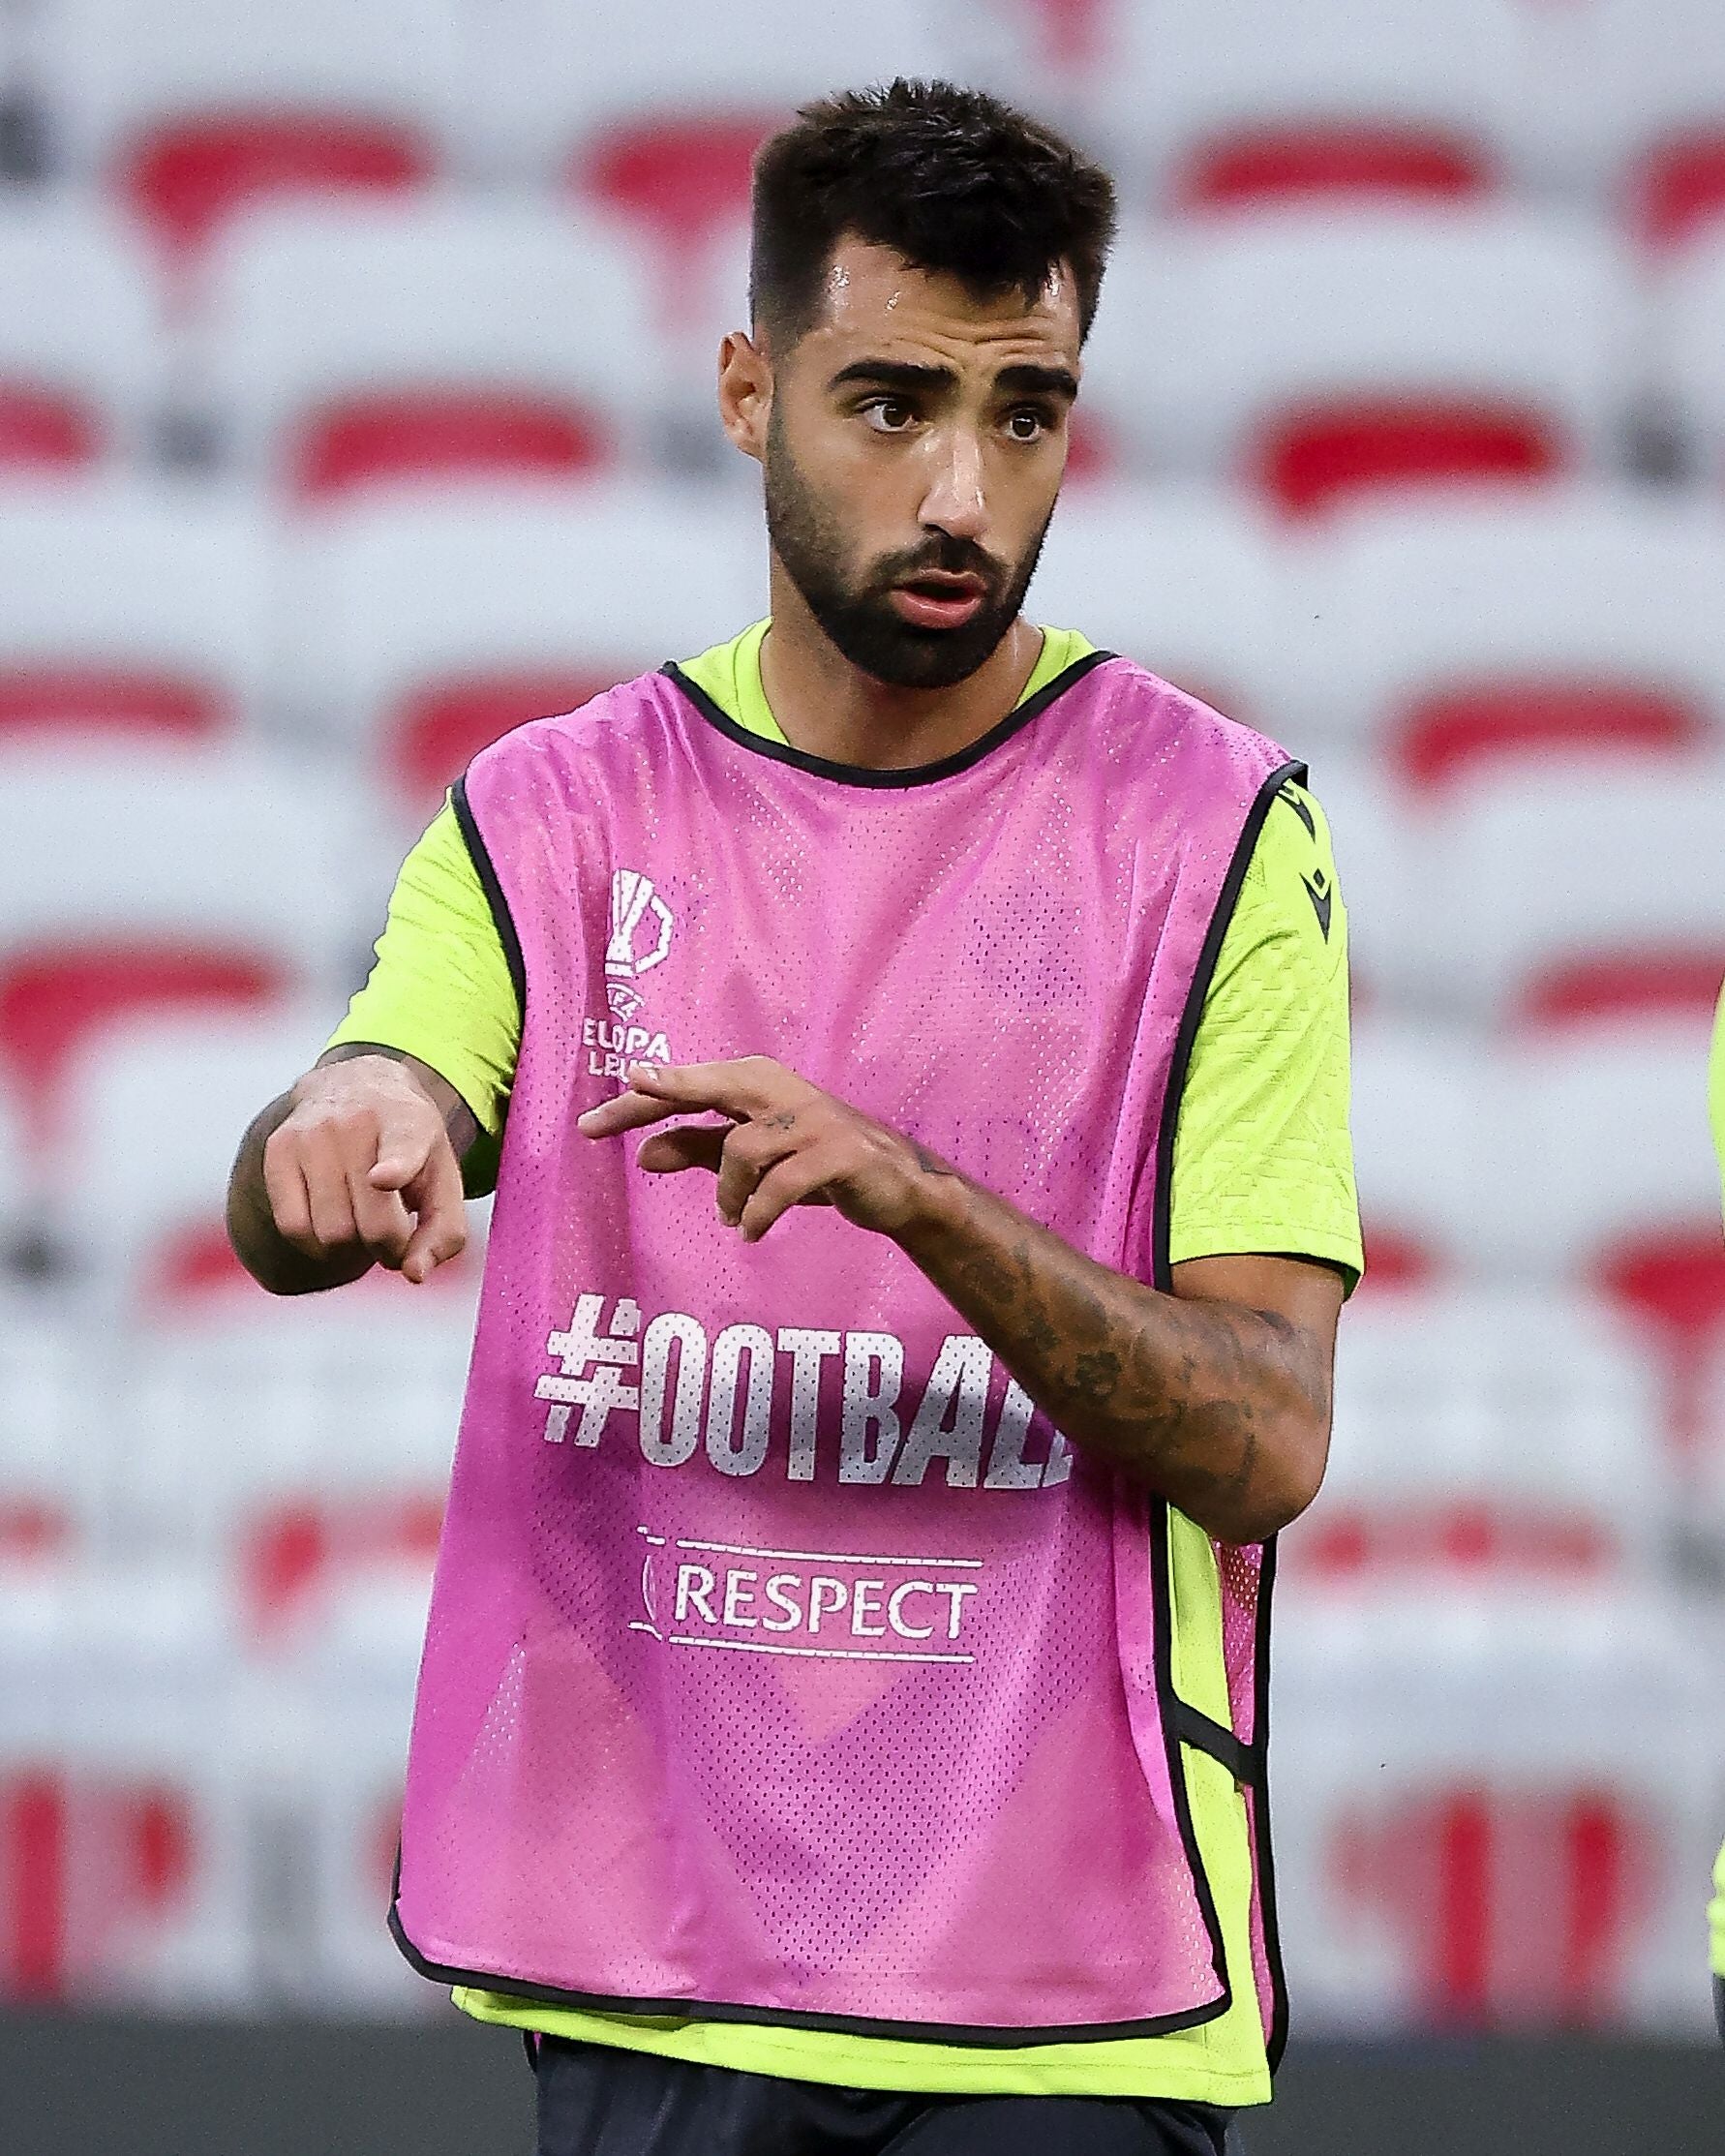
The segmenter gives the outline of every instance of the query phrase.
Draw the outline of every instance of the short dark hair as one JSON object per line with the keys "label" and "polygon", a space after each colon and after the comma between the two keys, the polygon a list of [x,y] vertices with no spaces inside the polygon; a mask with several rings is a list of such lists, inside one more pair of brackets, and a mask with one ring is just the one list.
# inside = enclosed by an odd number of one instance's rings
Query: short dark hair
{"label": "short dark hair", "polygon": [[944,82],[897,79],[887,85],[840,93],[802,107],[797,122],[765,142],[754,163],[749,299],[754,321],[781,350],[798,341],[817,317],[824,271],[843,233],[892,248],[916,269],[953,275],[979,297],[1016,288],[1031,303],[1057,263],[1070,261],[1076,286],[1081,338],[1088,335],[1116,222],[1115,191],[1108,173],[1043,124],[984,92]]}

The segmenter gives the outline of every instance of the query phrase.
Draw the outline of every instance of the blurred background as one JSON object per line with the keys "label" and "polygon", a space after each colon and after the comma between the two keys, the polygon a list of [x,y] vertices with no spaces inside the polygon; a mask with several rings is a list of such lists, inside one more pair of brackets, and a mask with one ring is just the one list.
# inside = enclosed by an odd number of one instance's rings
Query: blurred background
{"label": "blurred background", "polygon": [[221,1189],[243,1124],[311,1060],[360,977],[398,860],[468,756],[501,729],[731,632],[765,609],[756,473],[724,447],[711,408],[716,338],[744,321],[748,158],[802,98],[899,73],[943,74],[1013,95],[1110,160],[1126,214],[1088,358],[1072,471],[1030,610],[1136,657],[1305,755],[1332,818],[1356,951],[1356,1143],[1371,1275],[1345,1320],[1333,1465],[1323,1500],[1284,1540],[1275,1696],[1278,1868],[1296,2022],[1283,2103],[1255,2150],[1725,2148],[1702,1914],[1725,1813],[1725,1247],[1705,1110],[1707,1037],[1725,955],[1725,13],[1716,0],[0,0],[0,2134],[9,2148],[473,2150],[524,2146],[528,2080],[511,2040],[469,2030],[383,1932],[409,1704],[472,1316],[476,1255],[417,1294],[389,1279],[289,1306],[253,1291],[226,1250]]}

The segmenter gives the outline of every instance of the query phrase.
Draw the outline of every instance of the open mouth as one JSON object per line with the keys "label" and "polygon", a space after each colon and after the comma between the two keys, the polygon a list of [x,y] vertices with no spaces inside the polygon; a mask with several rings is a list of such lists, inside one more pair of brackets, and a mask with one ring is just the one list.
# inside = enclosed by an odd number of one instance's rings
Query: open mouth
{"label": "open mouth", "polygon": [[973,574],[927,572],[906,579],[892,589],[891,599],[900,618],[918,626],[949,630],[967,624],[982,610],[987,595],[984,580]]}

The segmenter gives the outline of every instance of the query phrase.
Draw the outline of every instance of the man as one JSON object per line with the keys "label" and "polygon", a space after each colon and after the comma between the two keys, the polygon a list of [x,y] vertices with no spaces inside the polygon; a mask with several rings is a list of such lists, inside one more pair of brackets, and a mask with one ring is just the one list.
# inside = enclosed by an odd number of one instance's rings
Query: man
{"label": "man", "polygon": [[1114,221],[1108,178],[1043,128],[980,94],[904,82],[810,106],[757,164],[750,333],[723,341],[718,402],[729,438],[764,468],[772,614],[731,643],[511,735],[480,755],[403,870],[374,973],[323,1058],[246,1134],[230,1193],[234,1243],[265,1287],[299,1293],[387,1263],[419,1282],[462,1245],[461,1183],[498,1195],[411,1746],[394,1928],[405,1953],[476,2016],[529,2031],[544,2155],[1222,2149],[1233,2109],[1265,2100],[1283,2028],[1263,1783],[1272,1538],[1316,1494],[1325,1459],[1335,1322],[1360,1258],[1347,1134],[1346,928],[1320,814],[1285,753],[1137,669],[1019,612],[1064,471],[1069,417]]}

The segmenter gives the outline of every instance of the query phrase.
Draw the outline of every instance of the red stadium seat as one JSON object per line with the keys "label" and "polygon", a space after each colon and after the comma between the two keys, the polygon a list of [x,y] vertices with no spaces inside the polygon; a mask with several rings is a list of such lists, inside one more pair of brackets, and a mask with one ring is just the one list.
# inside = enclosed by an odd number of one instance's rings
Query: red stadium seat
{"label": "red stadium seat", "polygon": [[567,179],[579,195],[646,228],[669,256],[673,268],[685,261],[748,210],[752,161],[759,144],[782,120],[778,113],[750,114],[662,113],[609,123],[576,152],[567,168]]}
{"label": "red stadium seat", "polygon": [[1688,696],[1632,683],[1532,679],[1454,684],[1416,700],[1399,718],[1390,747],[1401,775],[1415,789],[1435,792],[1485,766],[1541,757],[1614,754],[1664,756],[1702,748],[1710,737],[1707,716]]}
{"label": "red stadium seat", "polygon": [[384,757],[387,777],[405,806],[429,814],[474,755],[512,728],[537,717],[573,711],[629,674],[626,665],[611,670],[601,665],[590,668],[483,674],[425,685],[408,694],[385,723]]}
{"label": "red stadium seat", "polygon": [[409,125],[346,112],[268,110],[176,116],[133,141],[116,179],[121,194],[169,258],[182,262],[209,243],[225,220],[256,202],[308,195],[401,193],[430,181],[434,167],[433,152]]}
{"label": "red stadium seat", "polygon": [[347,1493],[335,1498],[313,1491],[277,1496],[242,1527],[238,1558],[247,1625],[254,1637],[266,1644],[291,1630],[320,1594],[355,1575],[408,1572],[429,1581],[442,1524],[443,1501],[440,1489]]}
{"label": "red stadium seat", "polygon": [[193,1829],[183,1795],[164,1780],[93,1780],[45,1765],[16,1769],[0,1781],[0,1996],[40,2006],[73,1997],[107,1941],[89,1934],[94,1909],[72,1887],[76,1873],[96,1865],[112,1884],[108,1927],[121,1920],[153,1924],[166,1918],[185,1894],[190,1880]]}
{"label": "red stadium seat", "polygon": [[1725,1246],[1716,1224],[1711,1221],[1623,1237],[1602,1255],[1594,1269],[1600,1290],[1650,1333],[1665,1356],[1669,1388],[1667,1413],[1670,1436],[1680,1450],[1691,1449],[1704,1426],[1704,1379],[1709,1360],[1725,1335]]}
{"label": "red stadium seat", "polygon": [[185,741],[215,740],[227,730],[235,715],[216,685],[173,672],[155,672],[119,666],[72,664],[47,667],[7,664],[0,658],[0,738],[15,740],[36,735],[101,732],[154,736]]}
{"label": "red stadium seat", "polygon": [[1316,198],[1445,201],[1474,199],[1492,192],[1496,178],[1491,159],[1476,143],[1451,130],[1409,123],[1358,122],[1343,125],[1267,125],[1195,145],[1171,179],[1174,206],[1190,211],[1248,208]]}
{"label": "red stadium seat", "polygon": [[1261,429],[1253,467],[1267,495],[1291,516],[1321,513],[1364,493],[1467,480],[1512,482],[1551,478],[1566,462],[1554,427],[1537,410],[1491,399],[1432,398],[1347,399],[1302,407],[1272,416]]}
{"label": "red stadium seat", "polygon": [[[1589,2026],[1615,2018],[1633,1938],[1654,1875],[1654,1826],[1623,1793],[1604,1781],[1521,1791],[1460,1780],[1419,1791],[1387,1805],[1367,1799],[1335,1820],[1330,1859],[1341,1895],[1395,1936],[1418,1977],[1418,2018],[1426,2027],[1478,2029],[1518,2022]],[[1548,1934],[1535,1960],[1521,1955],[1504,1935],[1504,1908],[1533,1895]]]}
{"label": "red stadium seat", "polygon": [[9,471],[57,471],[96,464],[106,449],[106,430],[99,416],[82,398],[67,392],[21,381],[0,379],[0,469]]}
{"label": "red stadium seat", "polygon": [[1565,957],[1534,973],[1525,986],[1519,1015],[1529,1029],[1547,1031],[1577,1025],[1691,1017],[1704,1024],[1714,1013],[1725,977],[1725,946],[1704,949],[1655,947],[1639,952],[1615,951],[1603,956],[1579,955]]}
{"label": "red stadium seat", "polygon": [[612,462],[610,445],[602,422],[577,406],[514,390],[429,389],[349,396],[314,410],[301,419],[291,450],[291,486],[301,501],[328,501],[375,484],[405,478],[573,477],[593,474]]}
{"label": "red stadium seat", "polygon": [[1631,181],[1633,229],[1648,247],[1657,249],[1678,245],[1693,237],[1703,227],[1725,215],[1725,125],[1714,125],[1672,135],[1644,153]]}
{"label": "red stadium seat", "polygon": [[28,1130],[40,1146],[55,1139],[61,1080],[74,1057],[102,1030],[137,1016],[257,1010],[275,1002],[288,987],[285,970],[269,957],[214,943],[113,940],[42,945],[14,951],[0,969],[0,1058],[25,1109]]}

